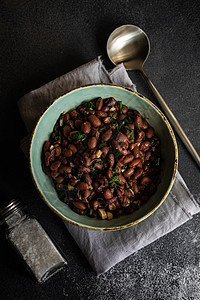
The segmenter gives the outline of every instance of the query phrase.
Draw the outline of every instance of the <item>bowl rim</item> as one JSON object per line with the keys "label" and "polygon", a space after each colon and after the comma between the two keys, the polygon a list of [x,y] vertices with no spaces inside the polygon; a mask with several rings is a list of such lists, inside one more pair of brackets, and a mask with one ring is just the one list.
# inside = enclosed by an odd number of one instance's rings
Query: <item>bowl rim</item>
{"label": "bowl rim", "polygon": [[[124,229],[128,228],[139,223],[147,218],[157,210],[163,203],[166,199],[174,183],[175,178],[178,166],[178,148],[174,132],[169,122],[165,116],[159,108],[147,98],[141,94],[127,87],[110,83],[96,83],[90,84],[80,86],[69,91],[51,101],[49,105],[46,108],[41,114],[38,119],[32,131],[30,140],[29,153],[29,167],[31,172],[31,176],[35,186],[40,195],[43,200],[52,211],[62,219],[68,222],[81,228],[92,230],[103,231],[112,231]],[[40,120],[49,108],[57,101],[61,98],[77,90],[87,88],[94,86],[108,86],[120,88],[128,91],[146,100],[149,104],[153,106],[161,116],[163,120],[166,124],[172,137],[173,142],[175,151],[175,156],[173,173],[171,179],[169,186],[163,197],[159,203],[148,213],[139,219],[124,225],[117,226],[113,227],[95,227],[72,221],[71,219],[65,216],[51,205],[46,199],[43,195],[38,186],[32,170],[31,150],[33,143],[33,139],[38,125]]]}

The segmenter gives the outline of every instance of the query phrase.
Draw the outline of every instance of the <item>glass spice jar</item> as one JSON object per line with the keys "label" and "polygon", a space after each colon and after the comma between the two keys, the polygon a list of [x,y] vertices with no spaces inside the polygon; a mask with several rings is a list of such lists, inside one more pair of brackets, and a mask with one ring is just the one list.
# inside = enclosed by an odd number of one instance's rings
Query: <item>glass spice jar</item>
{"label": "glass spice jar", "polygon": [[32,273],[39,282],[43,282],[45,281],[60,270],[67,264],[65,259],[59,252],[45,231],[35,217],[30,216],[25,213],[25,205],[18,199],[12,199],[5,206],[0,208],[0,225],[4,224],[6,228],[6,236],[9,241],[21,257],[25,263],[27,267]]}

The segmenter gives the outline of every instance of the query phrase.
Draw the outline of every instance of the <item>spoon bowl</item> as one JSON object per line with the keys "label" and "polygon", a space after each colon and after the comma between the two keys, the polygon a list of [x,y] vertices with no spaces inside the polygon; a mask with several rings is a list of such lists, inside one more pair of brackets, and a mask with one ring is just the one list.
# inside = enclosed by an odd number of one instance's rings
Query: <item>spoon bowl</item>
{"label": "spoon bowl", "polygon": [[150,50],[150,43],[148,38],[144,31],[137,26],[128,24],[119,27],[112,32],[107,42],[107,53],[109,57],[113,64],[117,65],[118,64],[123,63],[127,70],[140,70],[153,92],[155,97],[173,126],[177,133],[199,167],[200,167],[200,158],[197,152],[189,140],[179,123],[166,103],[150,79],[144,71],[143,68],[144,63],[148,57]]}
{"label": "spoon bowl", "polygon": [[147,58],[149,54],[150,50],[150,43],[148,38],[144,31],[138,27],[134,25],[123,25],[113,31],[108,40],[107,45],[107,52],[109,57],[113,64],[117,65],[122,62],[127,70],[141,70],[143,67],[143,65]]}

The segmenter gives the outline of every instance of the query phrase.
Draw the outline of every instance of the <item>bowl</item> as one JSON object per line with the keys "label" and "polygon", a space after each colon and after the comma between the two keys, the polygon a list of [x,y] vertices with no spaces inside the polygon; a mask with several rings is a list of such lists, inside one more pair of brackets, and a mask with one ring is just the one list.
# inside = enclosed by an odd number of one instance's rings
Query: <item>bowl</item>
{"label": "bowl", "polygon": [[[120,86],[105,84],[95,84],[78,88],[71,91],[55,100],[40,117],[33,132],[30,149],[30,167],[33,179],[37,189],[45,202],[56,214],[65,220],[73,224],[87,229],[108,231],[109,230],[119,230],[134,225],[148,217],[159,208],[166,198],[172,187],[174,181],[177,168],[178,158],[177,143],[172,129],[164,114],[150,101],[142,95],[127,88]],[[75,108],[81,103],[99,97],[106,98],[111,96],[129,107],[139,111],[143,117],[145,117],[151,126],[153,127],[161,142],[161,181],[155,194],[138,210],[129,215],[123,215],[119,218],[111,220],[105,220],[95,219],[75,213],[72,209],[58,198],[56,191],[49,178],[42,170],[41,156],[43,144],[49,137],[58,118],[63,111],[67,111]]]}

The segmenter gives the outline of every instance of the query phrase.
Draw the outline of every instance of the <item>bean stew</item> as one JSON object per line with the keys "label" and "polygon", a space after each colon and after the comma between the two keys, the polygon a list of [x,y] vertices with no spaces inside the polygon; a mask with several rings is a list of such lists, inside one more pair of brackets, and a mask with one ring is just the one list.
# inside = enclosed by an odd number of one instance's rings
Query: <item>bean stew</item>
{"label": "bean stew", "polygon": [[102,97],[83,103],[75,109],[68,112],[63,112],[58,119],[49,140],[44,143],[42,154],[42,163],[43,169],[46,175],[50,176],[60,199],[71,207],[76,213],[90,217],[110,220],[125,214],[129,214],[140,208],[141,205],[147,201],[156,190],[160,180],[160,141],[154,130],[138,111],[129,108],[120,101],[116,101],[113,97],[102,99]]}

